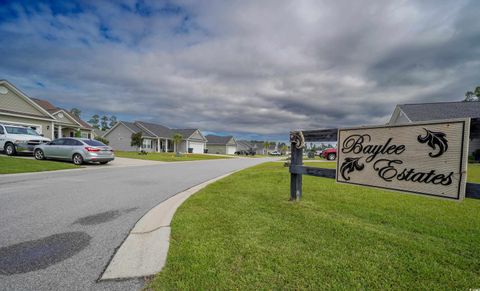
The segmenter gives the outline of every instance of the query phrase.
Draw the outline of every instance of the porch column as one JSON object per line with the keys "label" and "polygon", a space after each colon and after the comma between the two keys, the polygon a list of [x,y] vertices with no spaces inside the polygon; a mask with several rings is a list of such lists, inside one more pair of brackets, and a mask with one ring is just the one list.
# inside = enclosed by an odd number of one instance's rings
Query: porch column
{"label": "porch column", "polygon": [[51,126],[51,138],[53,141],[54,137],[54,124],[52,121]]}
{"label": "porch column", "polygon": [[161,151],[160,147],[161,143],[160,145],[160,139],[157,139],[157,152],[160,152]]}
{"label": "porch column", "polygon": [[190,141],[186,140],[186,153],[190,152],[189,151],[189,142]]}
{"label": "porch column", "polygon": [[62,138],[63,137],[62,134],[62,128],[60,124],[58,127],[58,138]]}
{"label": "porch column", "polygon": [[165,152],[168,152],[168,139],[165,139]]}

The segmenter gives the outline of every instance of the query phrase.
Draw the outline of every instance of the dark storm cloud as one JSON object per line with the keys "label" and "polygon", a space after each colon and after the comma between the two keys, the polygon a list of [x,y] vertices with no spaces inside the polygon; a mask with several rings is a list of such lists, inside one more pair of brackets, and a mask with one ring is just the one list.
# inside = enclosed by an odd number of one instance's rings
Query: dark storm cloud
{"label": "dark storm cloud", "polygon": [[460,100],[465,91],[478,84],[478,73],[480,69],[480,23],[476,14],[480,7],[477,1],[220,1],[137,2],[132,0],[120,2],[100,2],[70,3],[60,6],[41,1],[34,4],[13,3],[0,6],[0,31],[3,41],[0,47],[0,77],[9,80],[32,96],[44,97],[63,106],[76,106],[89,113],[104,112],[180,127],[199,127],[207,131],[277,136],[297,128],[336,127],[387,122],[396,104],[429,101]]}

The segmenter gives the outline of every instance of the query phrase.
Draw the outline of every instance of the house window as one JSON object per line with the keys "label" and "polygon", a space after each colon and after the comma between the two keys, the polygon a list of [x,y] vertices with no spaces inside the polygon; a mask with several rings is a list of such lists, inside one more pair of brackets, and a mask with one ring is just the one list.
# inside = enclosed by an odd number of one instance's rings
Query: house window
{"label": "house window", "polygon": [[81,137],[84,138],[88,138],[89,140],[90,136],[89,133],[83,132],[81,132]]}
{"label": "house window", "polygon": [[152,147],[152,140],[148,139],[144,139],[143,142],[143,148],[147,149],[151,149]]}

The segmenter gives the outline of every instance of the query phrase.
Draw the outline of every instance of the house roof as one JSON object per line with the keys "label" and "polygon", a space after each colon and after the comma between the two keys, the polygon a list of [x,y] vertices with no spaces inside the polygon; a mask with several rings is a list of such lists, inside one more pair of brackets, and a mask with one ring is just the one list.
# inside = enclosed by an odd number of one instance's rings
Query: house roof
{"label": "house roof", "polygon": [[83,127],[88,129],[92,129],[92,126],[91,126],[80,118],[66,110],[55,106],[51,103],[49,101],[36,98],[29,98],[44,109],[51,114],[53,114],[61,110],[65,112],[66,113],[79,124]]}
{"label": "house roof", "polygon": [[476,118],[480,117],[480,102],[439,102],[437,103],[404,104],[398,105],[405,115],[412,121],[423,121],[444,119],[465,118]]}
{"label": "house roof", "polygon": [[182,138],[187,138],[191,136],[194,132],[198,130],[199,129],[171,129],[172,133],[172,135],[178,133],[182,135],[184,137]]}
{"label": "house roof", "polygon": [[158,137],[171,137],[172,134],[171,129],[165,126],[158,124],[151,123],[138,121],[134,121],[136,122],[134,123],[148,132],[152,132],[151,133]]}
{"label": "house roof", "polygon": [[207,144],[216,144],[225,145],[229,143],[229,141],[233,139],[233,136],[225,136],[211,135],[207,135],[206,138],[208,140]]}
{"label": "house roof", "polygon": [[145,136],[152,136],[152,134],[146,130],[138,126],[137,125],[137,124],[130,122],[122,121],[118,123],[120,123],[127,127],[128,128],[133,132],[135,133],[142,132],[142,135]]}
{"label": "house roof", "polygon": [[95,128],[93,129],[96,135],[102,137],[103,137],[103,135],[108,131],[103,131],[99,129]]}

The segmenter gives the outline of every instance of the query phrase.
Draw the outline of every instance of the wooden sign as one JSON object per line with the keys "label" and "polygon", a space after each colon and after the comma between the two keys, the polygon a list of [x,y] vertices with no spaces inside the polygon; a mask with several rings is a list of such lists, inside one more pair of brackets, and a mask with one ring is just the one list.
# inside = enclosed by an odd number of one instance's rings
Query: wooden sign
{"label": "wooden sign", "polygon": [[456,119],[445,121],[422,123],[413,123],[395,126],[366,127],[342,129],[338,130],[338,144],[336,178],[337,182],[396,190],[457,200],[461,200],[465,197],[466,176],[470,123],[470,119]]}

